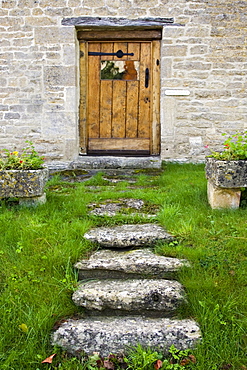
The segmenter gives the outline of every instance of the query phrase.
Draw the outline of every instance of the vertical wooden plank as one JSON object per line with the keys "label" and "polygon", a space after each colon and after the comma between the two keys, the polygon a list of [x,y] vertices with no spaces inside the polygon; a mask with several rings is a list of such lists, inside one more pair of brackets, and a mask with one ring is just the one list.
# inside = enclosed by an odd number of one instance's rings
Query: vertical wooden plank
{"label": "vertical wooden plank", "polygon": [[[139,77],[139,70],[138,73],[138,81],[127,81],[127,86],[126,109],[126,138],[138,138],[138,132],[137,130],[138,126],[139,104],[139,82],[140,84]],[[128,43],[128,53],[134,53],[134,56],[128,56],[128,60],[135,60],[139,62],[140,54],[140,43]]]}
{"label": "vertical wooden plank", "polygon": [[152,97],[151,103],[152,111],[152,127],[151,150],[150,154],[155,155],[160,155],[160,41],[152,41],[152,59],[153,79],[152,88],[153,90],[151,95]]}
{"label": "vertical wooden plank", "polygon": [[112,137],[115,138],[124,138],[125,136],[125,124],[126,102],[126,82],[121,80],[114,80],[113,83],[113,94],[112,115]]}
{"label": "vertical wooden plank", "polygon": [[80,94],[79,117],[79,135],[80,153],[82,154],[86,154],[87,148],[87,129],[86,125],[87,117],[87,57],[88,59],[87,43],[85,42],[81,42],[80,45]]}
{"label": "vertical wooden plank", "polygon": [[[126,128],[125,126],[126,122],[126,81],[113,80],[113,95],[112,118],[112,138],[125,138]],[[121,49],[125,53],[127,53],[127,42],[114,42],[114,53]],[[126,57],[120,58],[114,56],[113,60],[126,60]]]}
{"label": "vertical wooden plank", "polygon": [[[100,131],[100,125],[99,127],[100,117],[100,56],[88,56],[88,112],[87,116],[88,128],[88,137],[95,138],[99,137]],[[96,52],[100,52],[100,43],[88,43],[88,51]]]}
{"label": "vertical wooden plank", "polygon": [[[112,81],[110,80],[101,80],[100,83],[100,138],[110,138],[111,136],[112,120]],[[106,43],[101,43],[101,52],[108,53],[106,52],[112,53],[113,51],[113,43],[109,43],[104,42]],[[101,61],[108,60],[113,60],[113,56],[101,56]]]}
{"label": "vertical wooden plank", "polygon": [[[140,98],[139,105],[139,114],[138,133],[138,137],[143,138],[150,138],[150,115],[151,111],[150,107],[151,93],[152,80],[151,59],[151,42],[141,42],[140,63],[140,90],[139,94]],[[149,76],[148,87],[145,87],[146,69],[148,68],[149,72]]]}
{"label": "vertical wooden plank", "polygon": [[100,103],[100,138],[110,138],[111,136],[112,110],[112,80],[101,80],[101,84]]}
{"label": "vertical wooden plank", "polygon": [[138,61],[140,58],[140,43],[134,42],[129,42],[128,44],[128,48],[127,52],[130,53],[134,53],[134,56],[128,56],[128,60],[134,60]]}
{"label": "vertical wooden plank", "polygon": [[[111,53],[115,52],[113,50],[113,43],[111,42],[102,42],[101,45],[101,52],[107,53]],[[106,55],[102,56],[101,55],[101,60],[113,60],[113,56],[107,55],[109,56]]]}
{"label": "vertical wooden plank", "polygon": [[127,81],[127,87],[126,108],[126,137],[129,138],[136,138],[138,137],[137,133],[138,123],[138,113],[139,91],[139,81]]}
{"label": "vertical wooden plank", "polygon": [[[124,52],[122,53],[127,53],[127,43],[125,42],[114,42],[114,52],[115,54],[118,50],[122,50]],[[127,56],[124,56],[121,58],[116,57],[118,56],[114,56],[113,60],[127,60]]]}

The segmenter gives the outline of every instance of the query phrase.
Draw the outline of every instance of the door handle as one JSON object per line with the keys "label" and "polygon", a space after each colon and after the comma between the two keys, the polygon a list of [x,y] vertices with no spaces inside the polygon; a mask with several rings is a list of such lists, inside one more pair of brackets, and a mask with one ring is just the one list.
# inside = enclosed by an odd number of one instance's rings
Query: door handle
{"label": "door handle", "polygon": [[146,68],[145,73],[145,88],[148,88],[149,84],[149,68]]}

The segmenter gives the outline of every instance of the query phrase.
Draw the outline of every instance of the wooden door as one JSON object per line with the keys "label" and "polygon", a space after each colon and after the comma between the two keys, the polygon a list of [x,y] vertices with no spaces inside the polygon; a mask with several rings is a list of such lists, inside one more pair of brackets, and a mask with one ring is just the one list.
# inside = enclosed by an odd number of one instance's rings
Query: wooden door
{"label": "wooden door", "polygon": [[90,41],[80,46],[83,51],[83,55],[87,54],[87,66],[83,68],[87,73],[87,95],[81,103],[85,109],[81,117],[85,125],[81,129],[82,140],[85,145],[85,154],[98,155],[144,155],[159,154],[159,46],[159,41],[133,41],[113,40],[109,41]]}

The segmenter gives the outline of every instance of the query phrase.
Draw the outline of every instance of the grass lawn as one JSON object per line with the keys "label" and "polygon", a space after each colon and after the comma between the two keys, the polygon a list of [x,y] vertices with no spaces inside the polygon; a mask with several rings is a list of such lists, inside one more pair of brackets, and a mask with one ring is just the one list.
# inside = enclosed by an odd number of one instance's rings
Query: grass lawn
{"label": "grass lawn", "polygon": [[[47,203],[32,209],[22,208],[12,203],[1,202],[0,213],[0,255],[1,259],[0,278],[0,338],[0,370],[84,369],[77,358],[69,358],[66,353],[50,345],[50,333],[55,324],[64,318],[84,312],[72,303],[71,295],[76,286],[77,277],[72,265],[80,258],[85,258],[92,250],[93,246],[81,236],[92,227],[128,223],[138,223],[148,221],[138,216],[122,215],[115,217],[98,217],[86,214],[88,203],[126,197],[146,200],[150,205],[159,206],[160,210],[155,220],[176,236],[178,242],[167,245],[161,244],[156,247],[157,254],[186,258],[191,262],[192,268],[181,271],[179,279],[186,289],[188,296],[188,306],[183,308],[180,313],[180,317],[192,317],[200,324],[204,341],[192,352],[197,361],[188,368],[201,370],[236,369],[247,370],[247,220],[247,207],[242,207],[238,210],[211,210],[207,203],[206,194],[206,183],[203,165],[191,165],[167,164],[158,176],[150,176],[141,172],[136,174],[138,186],[134,187],[127,180],[119,183],[108,183],[100,173],[93,178],[81,183],[65,183],[55,176],[48,184]],[[47,357],[54,353],[58,353],[52,364],[40,363]]]}

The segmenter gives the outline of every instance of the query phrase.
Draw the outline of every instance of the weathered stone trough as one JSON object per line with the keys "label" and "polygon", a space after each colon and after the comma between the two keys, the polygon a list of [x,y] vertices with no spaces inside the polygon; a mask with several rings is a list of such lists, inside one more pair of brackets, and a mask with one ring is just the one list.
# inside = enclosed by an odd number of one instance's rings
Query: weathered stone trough
{"label": "weathered stone trough", "polygon": [[206,177],[208,181],[207,186],[207,191],[208,199],[210,206],[214,209],[218,209],[229,208],[234,209],[239,208],[241,195],[241,188],[247,187],[247,160],[227,161],[217,160],[214,158],[206,158]]}
{"label": "weathered stone trough", "polygon": [[47,167],[42,169],[32,170],[8,170],[0,171],[0,199],[13,198],[18,198],[19,204],[34,205],[46,202],[46,196],[44,190],[45,185],[48,179],[48,171]]}

